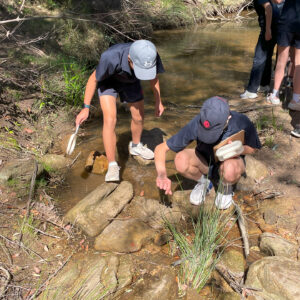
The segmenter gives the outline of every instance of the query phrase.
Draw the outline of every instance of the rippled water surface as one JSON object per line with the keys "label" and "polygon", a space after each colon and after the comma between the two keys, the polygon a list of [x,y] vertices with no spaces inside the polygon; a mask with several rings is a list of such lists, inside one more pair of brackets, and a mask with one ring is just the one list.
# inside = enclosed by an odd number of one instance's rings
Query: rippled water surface
{"label": "rippled water surface", "polygon": [[[143,82],[145,97],[145,129],[150,130],[157,127],[168,134],[174,134],[199,112],[199,108],[185,108],[189,105],[199,106],[208,96],[221,95],[231,98],[236,97],[242,92],[249,77],[255,45],[258,35],[258,28],[256,20],[252,22],[240,24],[231,23],[219,24],[211,24],[191,29],[184,29],[168,31],[160,31],[155,33],[154,40],[164,64],[166,72],[160,76],[162,98],[166,105],[166,111],[161,118],[154,118],[154,102],[148,82]],[[67,186],[59,194],[63,208],[67,210],[74,205],[88,193],[104,181],[104,176],[84,173],[84,165],[89,152],[93,150],[104,151],[101,135],[103,117],[99,116],[83,126],[84,134],[79,135],[77,146],[72,157],[82,152],[66,179]],[[124,106],[118,105],[118,121],[117,128],[119,160],[122,167],[122,179],[133,183],[136,195],[144,192],[147,198],[160,198],[159,192],[155,186],[155,179],[156,175],[154,165],[146,166],[139,166],[135,160],[128,156],[127,146],[130,140],[130,115]],[[170,155],[168,165],[169,176],[174,174],[174,168]],[[173,176],[174,182],[174,188],[178,185],[176,177]]]}

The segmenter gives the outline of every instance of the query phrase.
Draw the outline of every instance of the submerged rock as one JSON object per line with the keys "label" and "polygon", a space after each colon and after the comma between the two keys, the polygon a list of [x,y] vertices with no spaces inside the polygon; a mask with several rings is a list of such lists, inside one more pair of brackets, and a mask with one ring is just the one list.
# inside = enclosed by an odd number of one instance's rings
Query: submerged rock
{"label": "submerged rock", "polygon": [[256,297],[256,299],[277,300],[291,300],[300,299],[300,287],[299,283],[300,273],[300,263],[284,257],[275,256],[273,257],[266,257],[253,263],[250,267],[246,278],[245,286],[257,289],[252,291]]}
{"label": "submerged rock", "polygon": [[111,255],[106,257],[104,257],[98,254],[92,254],[83,256],[78,253],[58,274],[49,284],[46,289],[38,298],[39,299],[59,300],[64,299],[99,299],[105,298],[122,288],[128,285],[132,282],[132,264],[123,258],[120,259],[116,256]]}
{"label": "submerged rock", "polygon": [[155,231],[149,227],[146,223],[135,219],[129,219],[127,220],[116,220],[109,224],[103,231],[95,240],[95,249],[103,251],[110,251],[124,253],[128,253],[135,252],[141,249],[143,245],[144,245],[151,240],[153,240],[155,235]]}
{"label": "submerged rock", "polygon": [[260,244],[259,246],[261,251],[266,254],[272,256],[281,256],[297,260],[298,247],[299,246],[294,244],[275,234],[265,232],[265,233],[261,234],[260,239]]}
{"label": "submerged rock", "polygon": [[68,212],[65,217],[65,221],[69,222],[78,226],[90,236],[95,236],[101,233],[106,226],[111,222],[113,218],[117,216],[128,202],[133,198],[133,189],[132,184],[126,181],[122,181],[119,185],[115,183],[104,183],[91,192]]}
{"label": "submerged rock", "polygon": [[148,223],[152,228],[157,229],[161,229],[165,227],[165,220],[167,220],[171,223],[174,224],[178,223],[181,218],[182,214],[177,204],[172,207],[168,207],[162,204],[157,200],[151,199],[146,199],[143,197],[136,196],[131,202],[130,205],[125,209],[132,217],[137,218],[143,221]]}

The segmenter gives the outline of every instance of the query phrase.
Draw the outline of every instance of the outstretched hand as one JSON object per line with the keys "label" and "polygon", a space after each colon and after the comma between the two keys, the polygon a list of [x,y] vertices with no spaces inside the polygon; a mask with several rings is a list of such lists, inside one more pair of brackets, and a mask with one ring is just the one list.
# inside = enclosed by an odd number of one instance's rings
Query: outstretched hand
{"label": "outstretched hand", "polygon": [[158,188],[164,190],[166,195],[172,195],[171,186],[171,180],[167,177],[166,176],[162,177],[158,176],[156,179],[156,184]]}

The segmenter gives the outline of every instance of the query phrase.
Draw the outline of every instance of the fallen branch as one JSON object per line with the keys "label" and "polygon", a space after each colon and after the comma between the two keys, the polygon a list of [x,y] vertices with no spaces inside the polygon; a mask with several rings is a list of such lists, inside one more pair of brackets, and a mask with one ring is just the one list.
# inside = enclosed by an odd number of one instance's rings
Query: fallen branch
{"label": "fallen branch", "polygon": [[2,248],[8,259],[10,265],[14,264],[13,263],[11,255],[8,249],[5,244],[6,243],[1,243],[0,241],[0,244]]}
{"label": "fallen branch", "polygon": [[61,239],[61,237],[53,235],[52,235],[41,230],[37,228],[35,228],[35,227],[28,224],[25,225],[27,226],[44,235],[47,236],[58,239]]}
{"label": "fallen branch", "polygon": [[250,250],[248,236],[245,219],[243,215],[243,213],[241,209],[238,205],[239,204],[234,203],[234,204],[236,208],[236,212],[238,216],[238,223],[242,237],[244,245],[244,249],[245,257],[249,256]]}

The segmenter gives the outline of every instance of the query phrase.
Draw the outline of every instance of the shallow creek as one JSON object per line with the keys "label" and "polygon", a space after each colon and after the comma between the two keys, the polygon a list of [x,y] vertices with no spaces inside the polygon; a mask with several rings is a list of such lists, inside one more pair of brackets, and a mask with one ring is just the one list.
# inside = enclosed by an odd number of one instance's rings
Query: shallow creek
{"label": "shallow creek", "polygon": [[[155,33],[154,40],[165,67],[166,72],[160,76],[161,92],[166,109],[161,119],[154,117],[154,102],[150,87],[147,82],[143,82],[145,98],[145,129],[150,130],[156,128],[170,135],[175,133],[199,112],[199,108],[194,106],[200,106],[203,101],[210,96],[219,95],[229,98],[235,97],[242,91],[249,77],[254,49],[258,34],[258,27],[255,19],[247,24],[230,23],[218,24],[210,24],[191,29],[184,29],[168,31],[160,31]],[[101,135],[102,125],[102,119],[100,115],[82,126],[75,151],[71,156],[75,157],[81,151],[81,155],[66,178],[67,187],[59,191],[59,197],[62,209],[66,212],[88,193],[104,181],[104,175],[87,174],[84,170],[85,161],[90,151],[96,150],[104,152]],[[158,199],[160,195],[155,186],[156,173],[154,165],[140,166],[136,161],[129,157],[127,148],[130,140],[130,114],[126,107],[118,104],[118,121],[116,130],[118,139],[117,145],[120,163],[122,168],[122,179],[130,181],[134,186],[136,196],[143,192],[145,197]],[[175,173],[174,166],[169,155],[168,170],[170,175]],[[178,185],[176,177],[173,176],[174,182],[174,188]]]}

